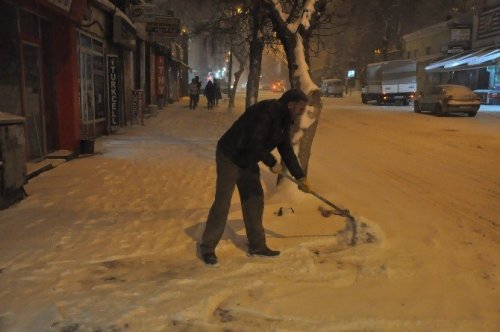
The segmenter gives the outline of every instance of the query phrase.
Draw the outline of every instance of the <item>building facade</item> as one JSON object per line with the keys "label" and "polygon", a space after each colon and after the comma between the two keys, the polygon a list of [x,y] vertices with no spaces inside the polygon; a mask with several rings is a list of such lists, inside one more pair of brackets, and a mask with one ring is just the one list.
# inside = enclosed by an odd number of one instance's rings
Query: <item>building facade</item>
{"label": "building facade", "polygon": [[187,43],[176,37],[166,45],[158,45],[148,34],[144,23],[133,22],[128,15],[130,8],[117,6],[114,2],[107,0],[56,1],[52,0],[0,0],[0,11],[2,15],[0,22],[0,75],[0,111],[25,117],[26,156],[27,162],[37,162],[60,150],[66,150],[74,154],[82,153],[82,143],[110,133],[123,126],[142,123],[141,119],[147,104],[157,105],[160,109],[169,103],[178,101],[186,94],[187,80]]}
{"label": "building facade", "polygon": [[[449,54],[445,58],[433,62],[425,66],[425,72],[430,81],[437,83],[444,83],[464,85],[474,90],[491,90],[500,91],[500,0],[485,0],[479,2],[473,17],[470,38],[470,49],[465,49],[455,54]],[[463,38],[468,34],[461,34]]]}
{"label": "building facade", "polygon": [[50,152],[60,149],[77,150],[79,146],[78,93],[77,46],[76,32],[85,7],[85,1],[61,2],[42,0],[28,0],[8,1],[0,0],[0,8],[2,19],[0,25],[0,94],[1,100],[0,111],[22,116],[26,119],[26,152],[28,160],[41,160]]}

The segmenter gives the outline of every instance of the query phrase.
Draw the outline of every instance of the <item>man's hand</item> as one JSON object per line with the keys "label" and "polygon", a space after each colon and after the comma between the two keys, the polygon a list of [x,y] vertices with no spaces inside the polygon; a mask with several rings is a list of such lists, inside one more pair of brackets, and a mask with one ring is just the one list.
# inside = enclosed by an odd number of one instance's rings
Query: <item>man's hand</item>
{"label": "man's hand", "polygon": [[304,192],[305,193],[310,193],[312,190],[308,182],[306,177],[302,177],[304,178],[298,179],[299,184],[298,185],[298,189]]}
{"label": "man's hand", "polygon": [[282,171],[282,167],[280,162],[276,162],[276,164],[274,166],[270,167],[270,171],[275,174],[281,174]]}

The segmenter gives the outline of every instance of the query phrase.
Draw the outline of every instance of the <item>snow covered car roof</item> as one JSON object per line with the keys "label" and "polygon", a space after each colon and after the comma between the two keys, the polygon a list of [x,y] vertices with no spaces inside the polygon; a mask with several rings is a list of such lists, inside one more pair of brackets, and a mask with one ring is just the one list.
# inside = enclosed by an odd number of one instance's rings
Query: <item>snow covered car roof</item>
{"label": "snow covered car roof", "polygon": [[473,91],[469,88],[465,86],[449,84],[445,84],[447,85],[439,85],[439,87],[441,87],[445,89],[447,93],[453,94],[456,97],[461,96],[474,95]]}

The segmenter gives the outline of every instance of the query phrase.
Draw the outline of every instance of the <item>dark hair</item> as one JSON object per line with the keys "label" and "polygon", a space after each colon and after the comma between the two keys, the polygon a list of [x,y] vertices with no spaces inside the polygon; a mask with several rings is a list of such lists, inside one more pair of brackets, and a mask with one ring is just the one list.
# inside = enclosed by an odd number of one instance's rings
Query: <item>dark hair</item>
{"label": "dark hair", "polygon": [[307,102],[309,100],[306,94],[302,91],[298,89],[291,89],[283,93],[283,94],[279,99],[282,103],[287,104],[290,102],[304,101]]}

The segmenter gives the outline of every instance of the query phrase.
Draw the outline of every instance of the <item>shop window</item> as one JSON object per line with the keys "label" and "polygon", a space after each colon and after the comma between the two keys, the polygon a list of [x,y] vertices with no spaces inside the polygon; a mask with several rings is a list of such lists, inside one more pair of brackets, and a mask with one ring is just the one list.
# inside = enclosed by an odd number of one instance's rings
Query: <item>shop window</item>
{"label": "shop window", "polygon": [[80,34],[79,39],[79,44],[80,48],[84,48],[91,49],[92,45],[91,38],[83,34]]}
{"label": "shop window", "polygon": [[35,38],[38,39],[40,38],[39,31],[39,26],[38,17],[35,15],[31,13],[21,10],[19,12],[19,21],[20,31],[21,33]]}
{"label": "shop window", "polygon": [[82,139],[91,138],[96,137],[96,123],[104,121],[106,116],[105,95],[105,86],[103,46],[102,42],[82,33],[79,33],[79,68],[80,90],[80,98],[81,112],[80,114]]}
{"label": "shop window", "polygon": [[106,115],[105,100],[104,96],[105,88],[104,64],[104,60],[103,56],[95,55],[93,57],[93,71],[94,91],[94,95],[95,115],[96,119],[104,119]]}
{"label": "shop window", "polygon": [[490,74],[490,80],[489,85],[492,89],[499,90],[500,90],[500,66],[489,66],[487,69]]}
{"label": "shop window", "polygon": [[2,17],[0,20],[0,70],[0,112],[6,112],[18,115],[22,115],[21,102],[20,79],[19,43],[18,45],[17,30],[16,9],[12,6],[0,1],[0,13],[2,13]]}
{"label": "shop window", "polygon": [[45,153],[44,144],[44,121],[41,102],[41,60],[40,47],[35,44],[31,44],[23,42],[22,48],[23,56],[24,90],[23,97],[26,121],[28,137],[28,150],[30,160],[41,159]]}

